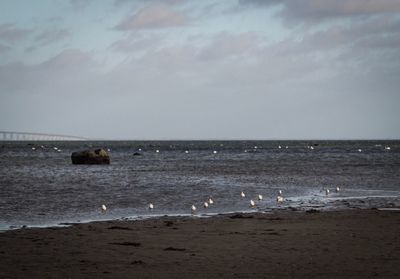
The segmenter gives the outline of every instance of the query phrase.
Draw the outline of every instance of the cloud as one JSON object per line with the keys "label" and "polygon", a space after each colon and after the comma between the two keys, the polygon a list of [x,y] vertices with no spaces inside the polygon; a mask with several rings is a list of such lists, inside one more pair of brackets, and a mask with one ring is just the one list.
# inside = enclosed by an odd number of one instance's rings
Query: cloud
{"label": "cloud", "polygon": [[[36,94],[37,92],[50,93],[55,89],[68,88],[74,85],[91,72],[98,66],[92,57],[90,53],[84,52],[78,49],[67,49],[62,51],[58,54],[39,64],[29,65],[19,62],[10,63],[0,66],[0,94],[9,94],[6,92],[11,92],[25,94]],[[47,89],[52,88],[51,91]]]}
{"label": "cloud", "polygon": [[[141,29],[159,28],[173,26],[166,20],[138,24],[137,17],[141,10],[129,18],[133,21],[118,30],[132,30],[122,39],[114,42],[106,51],[109,58],[124,56],[123,62],[102,68],[91,53],[76,49],[67,49],[41,63],[31,65],[15,63],[0,66],[0,119],[16,122],[19,117],[23,126],[62,133],[99,137],[184,138],[204,138],[215,137],[248,138],[355,137],[398,136],[398,104],[400,100],[398,92],[400,66],[398,45],[400,29],[400,22],[396,17],[384,14],[342,22],[333,22],[314,29],[300,29],[277,42],[264,40],[263,32],[252,31],[240,33],[236,30],[210,34],[209,30],[201,29],[198,39],[177,41],[170,39],[168,32],[145,32]],[[38,43],[57,38],[57,33],[46,32],[37,35]],[[132,122],[136,123],[134,129],[123,129]],[[175,12],[175,7],[166,6],[168,10]],[[109,53],[110,49],[121,53]]]}
{"label": "cloud", "polygon": [[234,35],[227,32],[222,32],[216,35],[215,35],[211,43],[207,46],[203,48],[199,54],[200,59],[223,59],[230,56],[243,55],[247,53],[255,48],[259,42],[258,37],[255,33],[250,32],[237,34]]}
{"label": "cloud", "polygon": [[356,17],[383,14],[391,14],[400,12],[400,1],[396,0],[336,0],[332,1],[314,0],[239,0],[240,5],[250,6],[267,7],[275,5],[281,5],[282,8],[278,15],[282,17],[289,22],[297,22],[301,21],[312,22],[316,22],[328,19],[350,17]]}
{"label": "cloud", "polygon": [[137,34],[135,33],[127,38],[119,40],[113,43],[110,47],[113,50],[126,53],[130,53],[140,51],[152,49],[157,48],[161,46],[164,38],[158,35],[149,35]]}
{"label": "cloud", "polygon": [[42,63],[38,66],[39,68],[54,71],[78,70],[82,70],[92,68],[96,66],[97,64],[90,53],[81,51],[80,49],[65,49],[55,56],[49,59]]}
{"label": "cloud", "polygon": [[10,47],[6,45],[0,44],[0,53],[2,53],[10,50],[11,48]]}
{"label": "cloud", "polygon": [[120,6],[130,3],[132,3],[132,1],[130,0],[114,0],[114,6]]}
{"label": "cloud", "polygon": [[72,8],[76,10],[79,10],[87,7],[93,0],[69,0],[69,3]]}
{"label": "cloud", "polygon": [[59,22],[64,20],[64,18],[60,16],[52,16],[54,17],[49,17],[48,20],[49,22],[54,23]]}
{"label": "cloud", "polygon": [[66,29],[55,29],[53,30],[43,31],[34,38],[35,42],[41,45],[47,45],[61,40],[69,36],[70,36],[70,32]]}
{"label": "cloud", "polygon": [[345,25],[341,24],[333,24],[329,25],[322,30],[308,32],[304,31],[300,39],[295,42],[291,43],[292,39],[290,38],[281,42],[282,47],[280,51],[305,52],[320,52],[325,53],[331,51],[336,51],[341,48],[341,51],[345,51],[344,47],[351,47],[364,48],[366,47],[378,49],[383,48],[396,48],[395,43],[400,40],[400,21],[397,17],[378,16],[369,20],[355,21]]}
{"label": "cloud", "polygon": [[15,25],[11,23],[3,23],[5,24],[0,24],[0,40],[12,43],[16,42],[25,38],[30,35],[31,31],[32,30],[15,27]]}
{"label": "cloud", "polygon": [[134,14],[129,16],[120,22],[114,29],[125,31],[130,30],[141,29],[145,29],[166,28],[171,27],[182,26],[188,24],[188,19],[185,14],[182,13],[171,8],[171,7],[161,3],[152,4],[143,8]]}

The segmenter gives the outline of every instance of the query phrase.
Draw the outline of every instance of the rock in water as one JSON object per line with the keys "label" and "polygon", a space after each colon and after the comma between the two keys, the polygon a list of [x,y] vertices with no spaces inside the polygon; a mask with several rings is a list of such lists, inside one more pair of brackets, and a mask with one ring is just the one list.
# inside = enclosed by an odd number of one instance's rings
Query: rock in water
{"label": "rock in water", "polygon": [[94,150],[88,150],[77,152],[73,152],[71,156],[72,163],[75,164],[110,164],[110,159],[109,155],[106,150],[102,149],[98,149]]}

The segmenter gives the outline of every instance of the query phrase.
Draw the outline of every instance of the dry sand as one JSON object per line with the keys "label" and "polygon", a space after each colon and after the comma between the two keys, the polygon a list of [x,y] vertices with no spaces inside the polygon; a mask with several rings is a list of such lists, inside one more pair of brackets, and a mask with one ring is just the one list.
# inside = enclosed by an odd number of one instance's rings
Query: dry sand
{"label": "dry sand", "polygon": [[65,228],[23,229],[0,233],[0,278],[372,278],[400,278],[400,213],[374,210],[352,210],[350,211],[306,213],[282,211],[262,214],[237,214],[204,218],[176,218],[168,217],[138,221],[115,221],[80,224]]}

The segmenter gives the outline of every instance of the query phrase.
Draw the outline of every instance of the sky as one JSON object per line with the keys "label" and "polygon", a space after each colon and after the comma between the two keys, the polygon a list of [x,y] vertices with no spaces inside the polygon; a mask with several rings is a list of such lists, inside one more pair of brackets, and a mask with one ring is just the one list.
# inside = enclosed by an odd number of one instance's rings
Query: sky
{"label": "sky", "polygon": [[19,0],[0,0],[0,130],[60,134],[98,139],[143,139],[152,140],[182,139],[400,139],[400,0],[394,0],[192,0],[139,1],[121,0],[43,0],[39,1]]}

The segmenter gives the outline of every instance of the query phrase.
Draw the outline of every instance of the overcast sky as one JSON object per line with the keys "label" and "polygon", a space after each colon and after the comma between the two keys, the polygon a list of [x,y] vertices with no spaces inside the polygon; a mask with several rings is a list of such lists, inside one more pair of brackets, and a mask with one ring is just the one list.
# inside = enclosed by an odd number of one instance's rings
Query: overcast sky
{"label": "overcast sky", "polygon": [[400,138],[400,0],[204,0],[200,1],[180,0],[151,1],[107,0],[102,1],[86,0],[0,0],[0,130],[50,133],[112,139],[370,139]]}

